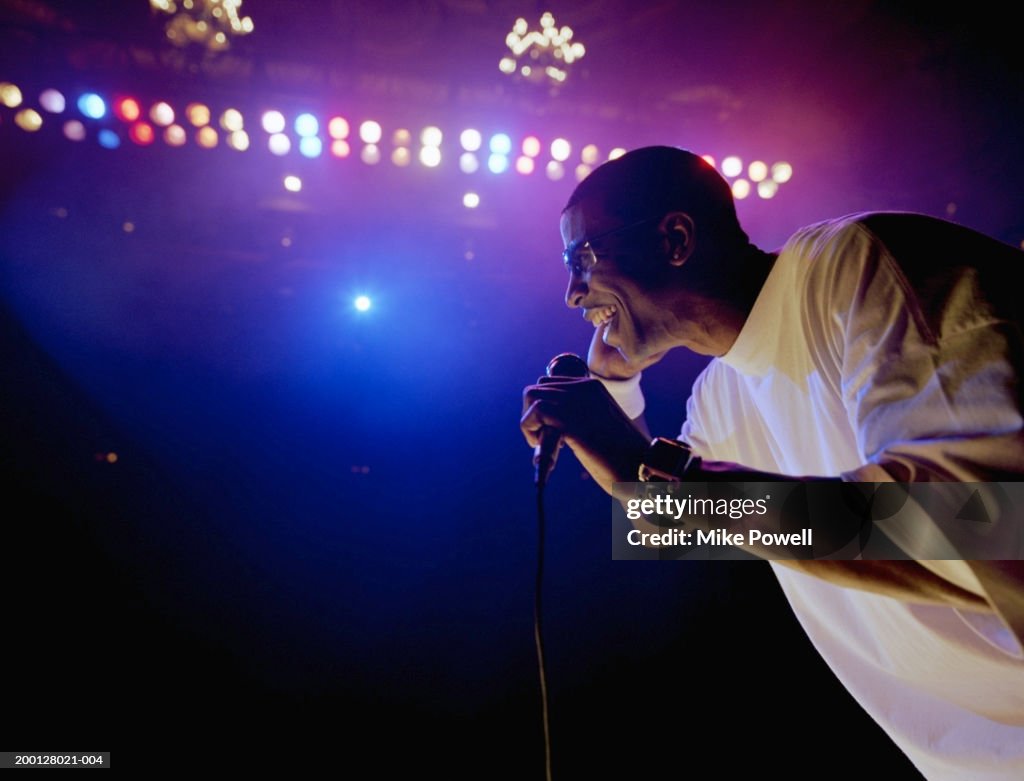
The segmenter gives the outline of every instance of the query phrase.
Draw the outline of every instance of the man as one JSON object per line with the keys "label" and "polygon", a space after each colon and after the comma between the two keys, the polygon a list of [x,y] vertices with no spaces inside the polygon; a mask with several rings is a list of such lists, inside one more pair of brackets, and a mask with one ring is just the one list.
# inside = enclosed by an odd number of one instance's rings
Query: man
{"label": "man", "polygon": [[[854,481],[1018,481],[1024,473],[1024,344],[1016,282],[1024,266],[1024,253],[964,228],[918,214],[861,214],[812,226],[796,233],[777,254],[754,248],[739,225],[728,184],[698,156],[671,147],[648,147],[602,165],[578,186],[562,215],[561,230],[570,277],[565,300],[596,327],[587,361],[594,379],[549,378],[525,390],[521,429],[532,446],[545,428],[557,430],[597,482],[608,492],[615,482],[635,482],[653,447],[642,418],[641,372],[677,346],[714,357],[692,388],[680,439],[696,456],[681,473],[684,480],[844,479]],[[780,583],[808,635],[844,684],[928,779],[1024,779],[1024,568],[1019,561],[772,561]]]}

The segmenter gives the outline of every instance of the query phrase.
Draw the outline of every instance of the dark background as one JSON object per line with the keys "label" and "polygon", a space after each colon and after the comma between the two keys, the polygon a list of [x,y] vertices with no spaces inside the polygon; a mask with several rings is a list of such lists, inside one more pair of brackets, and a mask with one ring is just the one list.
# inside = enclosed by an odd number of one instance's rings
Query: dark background
{"label": "dark background", "polygon": [[[449,777],[542,778],[543,751],[532,619],[537,538],[529,451],[518,430],[522,390],[558,351],[586,351],[590,326],[564,307],[557,218],[575,180],[458,172],[457,132],[463,127],[570,139],[574,148],[674,144],[712,155],[792,162],[794,175],[773,200],[745,199],[737,207],[754,242],[771,250],[802,224],[865,209],[908,209],[947,218],[1021,245],[1021,60],[1011,27],[987,2],[956,11],[908,3],[565,3],[549,8],[589,49],[556,92],[499,73],[504,37],[520,13],[534,25],[544,8],[488,0],[394,3],[245,1],[256,30],[221,56],[171,48],[147,2],[0,0],[0,80],[19,84],[28,106],[49,86],[73,99],[83,91],[243,110],[254,147],[247,151],[133,145],[109,116],[73,143],[49,114],[36,134],[15,126],[15,110],[0,105],[0,426],[6,506],[3,523],[3,749],[110,750],[116,767],[181,767],[200,761],[250,769],[294,762],[382,777],[433,772]],[[850,698],[808,644],[764,562],[611,562],[609,501],[566,452],[549,487],[545,612],[555,777],[679,778],[700,765],[731,776],[770,772],[807,779],[836,771],[915,778],[912,767]],[[379,119],[385,131],[383,163],[271,156],[259,146],[258,113],[267,108]],[[689,387],[704,360],[677,352],[646,373],[649,423],[660,434],[678,432]],[[446,131],[439,169],[387,163],[391,131],[430,124]],[[101,124],[122,133],[121,147],[103,150],[94,139]],[[282,190],[284,173],[303,176],[301,194]],[[474,212],[460,205],[469,186],[483,199]],[[372,295],[373,309],[357,314],[353,296]]]}

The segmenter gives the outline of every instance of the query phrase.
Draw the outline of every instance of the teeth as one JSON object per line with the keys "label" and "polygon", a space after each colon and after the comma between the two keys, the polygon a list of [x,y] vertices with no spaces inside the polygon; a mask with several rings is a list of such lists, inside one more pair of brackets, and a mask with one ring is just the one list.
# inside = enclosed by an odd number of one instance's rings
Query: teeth
{"label": "teeth", "polygon": [[616,306],[613,305],[602,308],[596,311],[593,317],[592,322],[595,328],[601,327],[611,319],[616,314],[617,310]]}

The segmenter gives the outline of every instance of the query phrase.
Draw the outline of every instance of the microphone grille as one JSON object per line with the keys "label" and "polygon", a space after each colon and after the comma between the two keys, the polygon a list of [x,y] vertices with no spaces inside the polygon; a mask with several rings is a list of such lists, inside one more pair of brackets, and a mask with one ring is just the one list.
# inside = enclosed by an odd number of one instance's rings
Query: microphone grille
{"label": "microphone grille", "polygon": [[569,377],[584,378],[589,376],[589,371],[586,362],[578,355],[571,353],[562,353],[551,359],[546,368],[546,375],[549,377]]}

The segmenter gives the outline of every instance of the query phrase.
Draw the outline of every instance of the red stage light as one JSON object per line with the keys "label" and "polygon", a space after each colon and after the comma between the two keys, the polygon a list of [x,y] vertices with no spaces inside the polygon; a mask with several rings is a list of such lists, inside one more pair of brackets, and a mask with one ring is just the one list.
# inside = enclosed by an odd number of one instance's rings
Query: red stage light
{"label": "red stage light", "polygon": [[137,122],[132,125],[129,130],[129,137],[136,144],[144,146],[153,143],[155,136],[152,126],[144,122]]}
{"label": "red stage light", "polygon": [[135,99],[128,97],[124,97],[116,100],[114,104],[114,110],[115,116],[121,120],[127,122],[133,122],[139,119],[141,115],[141,108],[139,104]]}

